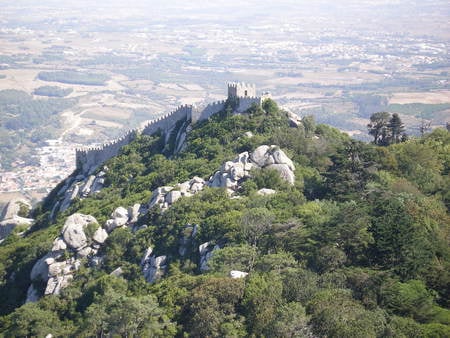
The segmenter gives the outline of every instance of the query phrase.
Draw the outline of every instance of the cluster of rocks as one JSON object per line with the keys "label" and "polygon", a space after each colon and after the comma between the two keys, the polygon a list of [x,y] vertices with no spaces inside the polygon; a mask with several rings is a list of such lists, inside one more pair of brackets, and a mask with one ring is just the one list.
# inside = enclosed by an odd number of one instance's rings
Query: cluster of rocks
{"label": "cluster of rocks", "polygon": [[[90,265],[96,266],[102,263],[102,257],[96,256],[99,250],[113,230],[119,227],[128,226],[132,226],[137,221],[140,214],[140,204],[136,204],[128,209],[121,207],[116,208],[111,214],[111,218],[106,221],[103,227],[99,226],[97,221],[93,216],[76,213],[68,217],[64,225],[59,237],[54,240],[52,248],[50,252],[36,262],[32,269],[30,276],[32,281],[42,281],[47,283],[44,294],[59,294],[61,290],[66,287],[73,278],[73,273],[78,270],[81,263],[81,259],[87,258]],[[32,283],[28,291],[27,301],[34,301],[40,298]]]}
{"label": "cluster of rocks", "polygon": [[167,256],[163,255],[159,256],[152,255],[153,250],[150,246],[146,252],[141,261],[142,272],[147,282],[152,283],[161,278],[164,274],[167,268]]}
{"label": "cluster of rocks", "polygon": [[232,161],[225,162],[222,166],[210,179],[208,183],[209,187],[221,187],[226,188],[229,192],[231,194],[235,193],[240,187],[240,185],[243,180],[251,177],[251,170],[256,169],[273,169],[279,172],[280,176],[291,184],[294,184],[295,180],[295,174],[294,176],[295,167],[291,159],[278,147],[274,145],[270,146],[266,145],[262,145],[255,149],[252,153],[246,152],[241,153]]}
{"label": "cluster of rocks", "polygon": [[[189,197],[201,191],[206,187],[225,188],[231,196],[239,190],[243,181],[251,177],[251,171],[254,169],[272,169],[277,171],[283,179],[293,185],[295,181],[295,167],[292,161],[279,147],[275,146],[262,145],[254,150],[252,153],[246,152],[241,153],[232,161],[225,162],[217,172],[206,181],[199,177],[195,177],[190,180],[175,186],[166,186],[160,187],[154,190],[148,206],[149,209],[156,205],[163,211],[167,209],[181,197]],[[264,195],[269,195],[276,192],[270,189],[261,189],[257,194]]]}
{"label": "cluster of rocks", "polygon": [[28,228],[34,221],[34,219],[23,217],[27,215],[21,215],[21,208],[23,208],[27,211],[26,214],[28,214],[28,212],[31,208],[31,206],[27,200],[23,199],[13,199],[4,208],[0,217],[0,244],[18,225],[26,225]]}
{"label": "cluster of rocks", "polygon": [[175,185],[174,187],[168,186],[159,187],[153,191],[148,207],[150,208],[156,205],[163,210],[165,210],[182,197],[188,197],[192,196],[202,190],[203,190],[206,185],[206,181],[199,177],[195,177],[190,180],[180,184]]}
{"label": "cluster of rocks", "polygon": [[220,249],[219,245],[213,245],[212,246],[210,242],[205,242],[199,246],[200,261],[199,268],[201,272],[205,272],[205,271],[209,270],[208,262],[216,250]]}
{"label": "cluster of rocks", "polygon": [[72,201],[76,198],[82,199],[87,197],[100,191],[104,187],[106,172],[109,169],[105,166],[102,171],[101,171],[95,175],[90,175],[86,177],[83,175],[79,175],[73,178],[70,178],[66,181],[64,186],[58,191],[57,195],[60,199],[54,206],[51,215],[52,218],[58,211],[61,212],[65,211],[71,205]]}
{"label": "cluster of rocks", "polygon": [[137,221],[140,214],[141,206],[140,204],[134,204],[133,206],[128,208],[120,207],[116,208],[112,213],[110,217],[106,222],[104,228],[109,232],[110,232],[119,227],[130,226],[134,225]]}
{"label": "cluster of rocks", "polygon": [[296,114],[292,112],[288,111],[287,112],[288,118],[290,127],[295,128],[299,128],[303,126],[301,118]]}
{"label": "cluster of rocks", "polygon": [[[73,273],[78,270],[81,264],[80,259],[96,253],[107,237],[107,233],[99,226],[97,221],[93,216],[76,213],[67,218],[59,237],[54,240],[52,248],[47,254],[36,262],[31,271],[30,278],[33,282],[40,281],[47,282],[44,295],[55,294],[59,294],[62,289],[68,286],[69,282],[73,279]],[[32,284],[28,290],[27,301],[36,301],[39,297],[37,291]]]}

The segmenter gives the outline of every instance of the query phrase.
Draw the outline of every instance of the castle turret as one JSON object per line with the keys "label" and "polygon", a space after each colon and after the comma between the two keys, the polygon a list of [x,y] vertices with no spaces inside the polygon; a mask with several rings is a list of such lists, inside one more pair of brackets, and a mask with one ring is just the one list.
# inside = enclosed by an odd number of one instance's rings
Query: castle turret
{"label": "castle turret", "polygon": [[228,98],[250,97],[256,97],[256,85],[254,84],[238,83],[228,83]]}

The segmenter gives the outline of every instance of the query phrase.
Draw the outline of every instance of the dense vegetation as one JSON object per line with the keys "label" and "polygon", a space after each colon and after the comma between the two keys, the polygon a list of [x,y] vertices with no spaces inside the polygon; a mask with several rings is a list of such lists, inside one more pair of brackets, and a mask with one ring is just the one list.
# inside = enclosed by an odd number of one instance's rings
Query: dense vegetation
{"label": "dense vegetation", "polygon": [[[30,158],[29,154],[24,150],[27,146],[31,149],[33,145],[55,136],[60,126],[60,117],[57,115],[62,111],[71,107],[76,103],[76,99],[71,99],[53,98],[48,100],[44,99],[35,99],[30,95],[23,91],[13,90],[1,90],[0,95],[0,163],[4,168],[8,168],[13,161],[19,159],[21,154],[26,158]],[[17,153],[19,148],[25,153]]]}
{"label": "dense vegetation", "polygon": [[88,85],[102,86],[110,79],[107,75],[95,73],[91,73],[72,71],[55,71],[51,72],[40,72],[37,78],[43,81],[57,82],[69,84]]}
{"label": "dense vegetation", "polygon": [[[270,337],[446,337],[450,336],[449,251],[449,190],[450,135],[446,130],[438,129],[422,138],[382,147],[355,141],[329,126],[315,124],[313,118],[305,118],[300,128],[290,128],[286,115],[269,99],[261,108],[253,107],[247,115],[233,116],[227,111],[195,126],[188,138],[188,146],[181,154],[171,157],[171,145],[165,145],[161,136],[141,136],[108,162],[107,187],[97,195],[75,203],[52,224],[48,224],[53,195],[36,211],[37,223],[22,239],[13,234],[0,247],[0,293],[2,333],[6,336],[44,336],[50,332],[55,336],[82,336],[225,337],[265,336]],[[152,190],[159,186],[185,181],[195,175],[207,178],[226,160],[232,159],[237,153],[253,149],[262,144],[278,144],[296,163],[296,183],[291,187],[270,171],[255,172],[254,177],[243,184],[239,199],[230,199],[223,189],[208,189],[190,198],[182,198],[163,214],[154,208],[138,222],[149,226],[134,232],[127,228],[114,230],[103,249],[104,263],[100,268],[84,268],[77,272],[71,285],[59,296],[44,297],[39,302],[22,305],[29,282],[29,272],[34,262],[46,253],[68,215],[79,212],[95,216],[99,222],[104,222],[115,207],[148,202]],[[165,277],[154,285],[146,283],[141,273],[140,260],[149,245],[158,254],[168,255],[170,264]],[[198,245],[207,241],[222,246],[211,257],[208,273],[199,273]],[[198,224],[198,232],[183,258],[178,253],[179,241],[188,224]],[[230,279],[229,270],[248,271],[250,275],[243,279]],[[277,189],[276,195],[260,196],[255,192],[262,187]],[[124,270],[122,278],[109,274],[119,266]],[[248,130],[255,136],[243,137]]]}

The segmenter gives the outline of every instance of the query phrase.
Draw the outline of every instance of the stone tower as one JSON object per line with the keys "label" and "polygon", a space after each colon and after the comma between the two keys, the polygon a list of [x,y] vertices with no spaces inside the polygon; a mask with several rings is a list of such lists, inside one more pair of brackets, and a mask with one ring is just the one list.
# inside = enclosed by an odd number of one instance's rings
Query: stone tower
{"label": "stone tower", "polygon": [[228,83],[228,98],[235,98],[252,97],[252,98],[256,97],[256,85],[254,84],[238,83]]}

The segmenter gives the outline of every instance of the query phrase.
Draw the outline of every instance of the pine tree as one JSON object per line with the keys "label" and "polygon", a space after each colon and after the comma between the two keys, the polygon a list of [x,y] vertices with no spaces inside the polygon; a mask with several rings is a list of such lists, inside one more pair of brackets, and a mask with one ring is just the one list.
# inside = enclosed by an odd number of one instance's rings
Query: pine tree
{"label": "pine tree", "polygon": [[398,143],[401,141],[402,133],[403,135],[405,129],[403,124],[398,114],[397,113],[393,113],[388,125],[390,132],[390,138],[389,136],[390,142],[388,143]]}

